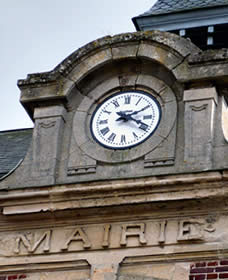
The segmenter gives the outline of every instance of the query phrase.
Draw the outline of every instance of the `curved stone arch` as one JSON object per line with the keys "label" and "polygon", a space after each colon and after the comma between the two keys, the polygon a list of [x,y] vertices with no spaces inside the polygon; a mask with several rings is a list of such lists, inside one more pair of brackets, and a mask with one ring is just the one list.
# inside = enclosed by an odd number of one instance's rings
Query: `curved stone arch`
{"label": "curved stone arch", "polygon": [[144,32],[128,33],[117,35],[112,37],[108,36],[94,41],[75,51],[65,59],[50,72],[46,72],[33,74],[29,74],[26,79],[17,81],[21,91],[21,101],[24,106],[32,118],[34,108],[33,103],[38,101],[44,103],[55,100],[58,102],[67,101],[72,92],[72,88],[89,74],[106,64],[124,59],[145,59],[155,61],[166,67],[168,72],[172,73],[174,77],[178,80],[178,73],[174,72],[175,68],[184,62],[186,65],[185,69],[187,72],[188,66],[186,59],[190,54],[201,52],[198,48],[189,41],[174,34],[158,31],[148,31]]}
{"label": "curved stone arch", "polygon": [[147,41],[165,47],[171,51],[175,52],[175,53],[184,58],[195,52],[199,53],[200,49],[193,44],[190,41],[171,33],[159,31],[147,31],[145,32],[126,33],[113,36],[114,37],[109,36],[98,39],[80,48],[74,52],[65,59],[58,65],[55,68],[52,72],[55,73],[61,73],[66,75],[71,72],[74,67],[80,60],[84,60],[86,56],[96,53],[100,49],[102,49],[113,46],[116,44],[124,43],[128,44],[131,42],[140,42]]}
{"label": "curved stone arch", "polygon": [[[141,59],[154,61],[164,66],[170,72],[183,62],[187,56],[195,52],[199,52],[199,49],[189,41],[173,34],[157,31],[150,32],[142,32],[121,34],[113,37],[105,37],[92,42],[76,51],[69,56],[52,71],[60,74],[65,78],[76,84],[80,83],[86,76],[107,64],[124,59]],[[63,95],[67,96],[70,90],[62,92]]]}

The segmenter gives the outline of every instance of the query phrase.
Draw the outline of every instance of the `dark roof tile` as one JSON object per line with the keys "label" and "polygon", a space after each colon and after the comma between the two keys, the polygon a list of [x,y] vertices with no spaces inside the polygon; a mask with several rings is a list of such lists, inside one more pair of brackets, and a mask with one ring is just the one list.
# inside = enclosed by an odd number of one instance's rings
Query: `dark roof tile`
{"label": "dark roof tile", "polygon": [[6,174],[11,170],[18,164],[20,160],[24,158],[29,146],[30,142],[31,142],[32,134],[33,129],[21,129],[17,130],[5,131],[0,132],[0,177]]}
{"label": "dark roof tile", "polygon": [[143,14],[143,16],[145,16],[163,14],[178,12],[182,11],[189,10],[204,8],[219,6],[228,5],[228,0],[158,0],[152,8],[148,11]]}

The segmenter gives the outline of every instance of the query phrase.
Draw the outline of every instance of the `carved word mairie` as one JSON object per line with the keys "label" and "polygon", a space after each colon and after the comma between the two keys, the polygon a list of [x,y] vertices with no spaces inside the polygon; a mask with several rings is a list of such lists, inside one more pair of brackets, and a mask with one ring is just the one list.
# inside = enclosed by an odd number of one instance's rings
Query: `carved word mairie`
{"label": "carved word mairie", "polygon": [[205,237],[212,236],[215,229],[213,224],[210,224],[203,219],[184,219],[182,220],[171,220],[153,221],[125,223],[113,223],[113,224],[81,226],[36,230],[25,232],[6,234],[2,233],[0,244],[0,253],[4,255],[6,252],[2,251],[1,242],[7,242],[13,245],[8,247],[13,249],[11,252],[7,251],[7,255],[17,255],[40,254],[62,252],[97,250],[102,250],[118,248],[126,248],[144,246],[164,246],[170,244],[177,244],[181,242],[204,242]]}

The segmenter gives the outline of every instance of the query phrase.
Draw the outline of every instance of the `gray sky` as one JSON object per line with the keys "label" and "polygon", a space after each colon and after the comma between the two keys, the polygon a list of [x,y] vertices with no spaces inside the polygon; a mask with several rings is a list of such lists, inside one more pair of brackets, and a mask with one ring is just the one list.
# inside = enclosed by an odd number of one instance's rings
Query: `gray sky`
{"label": "gray sky", "polygon": [[71,53],[80,47],[93,40],[108,35],[113,35],[124,32],[134,32],[135,30],[131,18],[140,14],[150,9],[156,0],[45,0],[0,0],[0,36],[1,40],[0,49],[0,131],[19,128],[32,127],[33,125],[19,101],[20,92],[16,85],[18,79],[23,79],[30,73],[34,73],[52,70],[60,62]]}

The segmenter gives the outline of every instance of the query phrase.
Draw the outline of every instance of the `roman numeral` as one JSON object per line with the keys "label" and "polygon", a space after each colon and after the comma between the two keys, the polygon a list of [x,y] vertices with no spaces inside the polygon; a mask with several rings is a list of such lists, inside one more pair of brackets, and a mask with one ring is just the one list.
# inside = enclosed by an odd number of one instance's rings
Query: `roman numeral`
{"label": "roman numeral", "polygon": [[103,136],[104,136],[111,130],[107,127],[104,128],[100,130],[100,131]]}
{"label": "roman numeral", "polygon": [[131,96],[125,96],[125,104],[130,104],[131,98]]}
{"label": "roman numeral", "polygon": [[119,107],[120,106],[118,102],[119,101],[114,100],[116,101],[111,102],[114,104],[115,108]]}
{"label": "roman numeral", "polygon": [[126,142],[126,136],[125,135],[121,135],[121,144],[127,143]]}
{"label": "roman numeral", "polygon": [[111,112],[106,110],[101,111],[108,114],[111,114]]}
{"label": "roman numeral", "polygon": [[133,135],[135,139],[138,139],[138,137],[136,133],[134,132],[132,132]]}
{"label": "roman numeral", "polygon": [[147,115],[143,116],[144,121],[145,120],[150,119],[152,119],[152,115]]}
{"label": "roman numeral", "polygon": [[107,118],[106,120],[100,120],[99,123],[101,125],[109,123],[108,122]]}
{"label": "roman numeral", "polygon": [[138,127],[141,129],[145,131],[148,129],[148,125],[144,124],[142,124]]}
{"label": "roman numeral", "polygon": [[141,100],[142,98],[141,96],[135,105],[137,106]]}
{"label": "roman numeral", "polygon": [[116,136],[115,132],[114,134],[113,132],[108,138],[109,141],[113,142]]}

